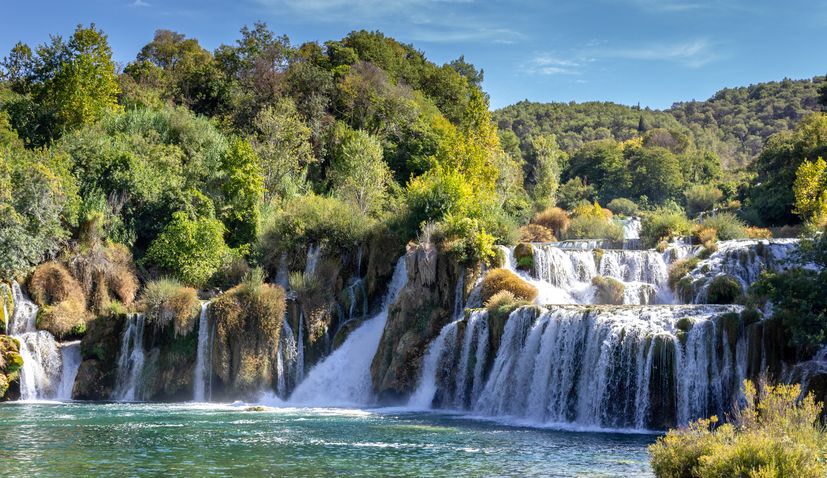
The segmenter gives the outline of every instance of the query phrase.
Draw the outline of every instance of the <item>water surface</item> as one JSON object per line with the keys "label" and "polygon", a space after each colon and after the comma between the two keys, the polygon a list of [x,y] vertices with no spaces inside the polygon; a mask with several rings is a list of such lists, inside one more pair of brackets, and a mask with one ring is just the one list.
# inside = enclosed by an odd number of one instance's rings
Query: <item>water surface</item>
{"label": "water surface", "polygon": [[242,407],[206,405],[9,403],[0,406],[0,459],[5,470],[14,476],[234,476],[372,476],[449,476],[652,477],[647,461],[646,446],[656,438],[651,435],[576,432],[514,427],[449,415],[376,410],[310,409],[268,409],[264,411],[247,411]]}

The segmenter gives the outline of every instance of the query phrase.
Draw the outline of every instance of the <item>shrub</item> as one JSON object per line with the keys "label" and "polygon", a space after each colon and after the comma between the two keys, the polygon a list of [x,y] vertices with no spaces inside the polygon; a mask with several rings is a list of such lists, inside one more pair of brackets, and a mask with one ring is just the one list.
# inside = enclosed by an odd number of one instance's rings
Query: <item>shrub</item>
{"label": "shrub", "polygon": [[533,218],[532,223],[546,228],[552,231],[554,235],[559,238],[565,235],[570,223],[570,219],[568,213],[564,210],[558,207],[552,207],[538,213]]}
{"label": "shrub", "polygon": [[524,270],[529,270],[533,269],[534,263],[534,253],[533,246],[529,243],[519,243],[514,250],[514,256],[517,262],[517,268]]}
{"label": "shrub", "polygon": [[65,263],[70,272],[79,282],[89,300],[89,305],[93,312],[102,313],[107,307],[110,300],[110,294],[126,306],[132,305],[139,287],[138,280],[135,273],[132,255],[125,245],[112,243],[104,244],[98,240],[91,240],[89,244],[80,247],[66,256]]}
{"label": "shrub", "polygon": [[268,269],[276,270],[281,252],[289,252],[299,247],[305,248],[307,244],[326,242],[332,250],[349,248],[357,245],[365,240],[372,225],[372,221],[357,209],[336,198],[312,195],[294,197],[286,202],[281,209],[274,211],[271,215],[258,242],[258,248]]}
{"label": "shrub", "polygon": [[748,237],[746,225],[734,214],[727,212],[721,212],[703,219],[701,225],[703,228],[716,230],[717,239],[722,240],[742,239]]}
{"label": "shrub", "polygon": [[746,234],[748,238],[753,239],[769,239],[773,237],[772,233],[769,229],[765,228],[761,228],[752,226],[746,228]]}
{"label": "shrub", "polygon": [[712,280],[709,285],[707,291],[707,302],[711,304],[730,304],[735,302],[742,294],[742,289],[740,284],[737,279],[729,275],[719,275]]}
{"label": "shrub", "polygon": [[509,270],[500,268],[489,271],[483,280],[481,293],[484,304],[497,293],[501,291],[508,291],[512,293],[515,298],[531,302],[535,300],[538,294],[537,288],[527,282]]}
{"label": "shrub", "polygon": [[621,226],[604,218],[593,215],[577,215],[571,222],[567,233],[565,237],[568,239],[605,239],[615,241],[619,241],[623,239],[623,230]]}
{"label": "shrub", "polygon": [[784,477],[813,478],[827,476],[827,434],[819,422],[819,414],[823,404],[816,402],[812,394],[801,397],[800,385],[782,385],[772,386],[760,382],[757,393],[751,382],[745,380],[743,388],[745,399],[733,415],[733,422],[719,426],[715,416],[690,423],[687,427],[670,431],[649,448],[652,467],[657,477],[666,478],[702,477],[706,478],[751,477]]}
{"label": "shrub", "polygon": [[528,224],[528,225],[521,227],[519,231],[519,242],[556,242],[557,240],[552,230],[544,226],[537,224]]}
{"label": "shrub", "polygon": [[689,258],[681,259],[676,261],[670,266],[668,276],[668,284],[674,291],[678,282],[697,266],[699,259],[695,257],[691,257]]}
{"label": "shrub", "polygon": [[616,198],[607,203],[607,208],[615,214],[625,216],[636,216],[639,212],[639,206],[633,201],[626,198]]}
{"label": "shrub", "polygon": [[165,227],[163,231],[151,244],[147,252],[146,259],[185,283],[198,287],[203,286],[211,276],[219,270],[229,250],[224,240],[225,227],[219,220],[209,217],[193,218],[186,212],[180,211],[173,214],[173,218]]}
{"label": "shrub", "polygon": [[709,211],[722,199],[723,193],[717,188],[708,184],[698,184],[690,187],[684,192],[686,199],[686,207],[687,211],[690,215],[694,215],[704,211]]}
{"label": "shrub", "polygon": [[184,286],[176,280],[168,279],[162,279],[149,282],[144,289],[141,300],[141,306],[145,313],[148,321],[160,329],[172,324],[176,336],[188,334],[193,328],[200,309],[200,303],[195,289]]}
{"label": "shrub", "polygon": [[30,277],[28,287],[32,300],[41,306],[52,305],[68,299],[80,300],[81,303],[85,304],[85,296],[78,281],[74,278],[64,266],[57,262],[47,262],[38,266]]}
{"label": "shrub", "polygon": [[37,325],[39,329],[48,331],[59,340],[72,336],[78,336],[83,334],[86,329],[86,322],[90,318],[86,308],[85,302],[82,296],[72,296],[54,305],[45,305],[38,316]]}
{"label": "shrub", "polygon": [[643,218],[641,226],[641,238],[647,247],[653,247],[661,241],[668,241],[680,236],[689,234],[692,228],[692,225],[683,212],[670,209],[661,208],[654,211]]}
{"label": "shrub", "polygon": [[616,305],[622,305],[624,302],[625,286],[622,282],[610,277],[596,276],[592,280],[592,285],[596,288],[595,293],[595,299],[597,304]]}

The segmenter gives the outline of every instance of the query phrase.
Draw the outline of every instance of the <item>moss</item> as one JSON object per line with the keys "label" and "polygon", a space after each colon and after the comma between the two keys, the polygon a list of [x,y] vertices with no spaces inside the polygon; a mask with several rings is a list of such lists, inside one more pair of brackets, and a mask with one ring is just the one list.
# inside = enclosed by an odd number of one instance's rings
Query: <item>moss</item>
{"label": "moss", "polygon": [[37,328],[48,331],[59,340],[82,336],[86,329],[86,323],[90,318],[82,298],[74,297],[62,301],[54,305],[47,305],[40,309],[37,318]]}
{"label": "moss", "polygon": [[740,335],[740,331],[742,322],[740,313],[731,312],[719,316],[715,322],[718,330],[718,336],[722,338],[723,331],[726,331],[729,343],[727,345],[732,349],[734,348]]}
{"label": "moss", "polygon": [[727,275],[721,275],[714,278],[709,285],[707,291],[707,302],[711,304],[728,304],[735,303],[742,295],[742,289],[738,280],[731,276]]}
{"label": "moss", "polygon": [[495,294],[500,291],[505,290],[509,291],[517,298],[531,302],[537,297],[538,293],[537,288],[528,283],[512,272],[505,269],[493,269],[483,278],[481,293],[483,302],[487,302]]}
{"label": "moss", "polygon": [[679,280],[675,286],[675,292],[680,300],[685,303],[693,302],[692,301],[695,292],[694,289],[694,282],[690,276],[685,276]]}
{"label": "moss", "polygon": [[519,243],[514,250],[514,256],[517,261],[517,268],[521,270],[529,271],[533,269],[534,265],[534,253],[533,246],[529,243]]}
{"label": "moss", "polygon": [[28,284],[29,293],[33,301],[42,306],[52,305],[70,299],[79,300],[83,301],[85,306],[85,296],[78,282],[62,264],[53,261],[42,264],[35,269],[30,278]]}
{"label": "moss", "polygon": [[674,262],[669,268],[668,279],[668,283],[671,289],[675,291],[678,282],[697,266],[699,259],[695,257],[683,259]]}
{"label": "moss", "polygon": [[596,288],[595,295],[596,304],[615,305],[620,305],[624,304],[625,285],[621,282],[611,277],[597,276],[592,279],[592,285]]}
{"label": "moss", "polygon": [[694,324],[693,320],[687,317],[683,317],[676,321],[675,326],[678,330],[685,332],[689,332]]}
{"label": "moss", "polygon": [[741,312],[741,319],[745,326],[748,326],[760,321],[761,319],[761,313],[757,309],[753,307],[749,307]]}
{"label": "moss", "polygon": [[598,270],[604,255],[604,250],[599,248],[593,251],[594,259],[595,264],[598,265]]}
{"label": "moss", "polygon": [[140,306],[146,315],[147,321],[153,325],[157,330],[164,329],[171,324],[176,335],[186,335],[192,330],[199,314],[200,304],[195,289],[181,285],[178,281],[168,279],[163,279],[148,283],[140,300]]}

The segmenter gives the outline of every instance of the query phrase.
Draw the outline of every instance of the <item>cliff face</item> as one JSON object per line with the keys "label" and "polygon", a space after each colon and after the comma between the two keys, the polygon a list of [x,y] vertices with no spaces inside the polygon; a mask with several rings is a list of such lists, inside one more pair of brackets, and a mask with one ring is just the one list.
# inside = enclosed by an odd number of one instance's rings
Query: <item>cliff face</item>
{"label": "cliff face", "polygon": [[[465,280],[465,270],[431,244],[409,246],[406,257],[408,274],[408,282],[390,308],[384,332],[371,366],[371,375],[375,391],[382,402],[398,402],[403,400],[416,388],[423,356],[429,343],[438,335],[441,328],[451,321],[454,313],[457,284],[473,284],[473,280]],[[462,297],[467,294],[463,286]]]}
{"label": "cliff face", "polygon": [[113,316],[100,316],[90,322],[85,335],[81,342],[81,352],[83,360],[78,371],[71,398],[79,400],[108,400],[111,396],[116,382],[118,356],[120,349],[121,336],[124,329],[125,315],[115,315]]}

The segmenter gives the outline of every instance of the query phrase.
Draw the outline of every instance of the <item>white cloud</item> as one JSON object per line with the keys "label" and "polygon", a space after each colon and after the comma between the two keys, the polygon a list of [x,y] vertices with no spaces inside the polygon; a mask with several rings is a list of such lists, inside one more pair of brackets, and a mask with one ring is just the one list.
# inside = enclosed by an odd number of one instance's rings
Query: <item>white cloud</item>
{"label": "white cloud", "polygon": [[577,61],[563,58],[546,53],[541,53],[534,56],[527,64],[523,65],[522,69],[528,73],[546,75],[576,75],[582,73],[582,61]]}
{"label": "white cloud", "polygon": [[149,7],[152,5],[151,4],[142,0],[135,0],[127,6],[132,7]]}
{"label": "white cloud", "polygon": [[702,38],[687,41],[672,43],[653,43],[645,45],[628,47],[613,47],[609,46],[589,52],[589,54],[597,58],[607,58],[671,62],[693,68],[701,67],[720,58],[719,54],[715,46],[707,39]]}

